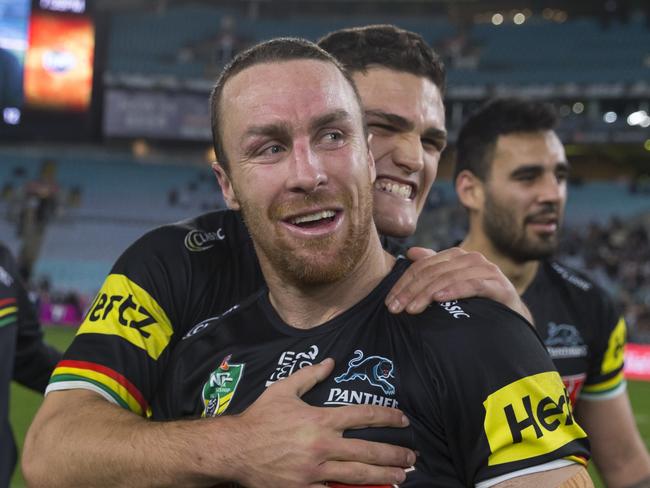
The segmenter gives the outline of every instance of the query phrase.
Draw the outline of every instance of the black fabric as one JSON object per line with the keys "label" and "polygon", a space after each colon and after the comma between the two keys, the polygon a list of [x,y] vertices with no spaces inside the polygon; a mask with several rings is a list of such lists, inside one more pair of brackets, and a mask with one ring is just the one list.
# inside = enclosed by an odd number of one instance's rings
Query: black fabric
{"label": "black fabric", "polygon": [[[332,356],[337,361],[334,373],[302,397],[310,404],[328,406],[369,403],[401,408],[412,419],[409,429],[364,430],[353,434],[362,438],[379,439],[409,446],[420,452],[416,472],[405,486],[472,486],[479,481],[572,455],[588,456],[587,442],[582,431],[575,426],[567,407],[551,418],[558,420],[553,435],[565,436],[557,448],[532,456],[525,455],[515,447],[516,455],[507,462],[487,463],[491,453],[486,427],[486,409],[493,413],[498,410],[484,404],[492,394],[505,395],[513,405],[527,401],[514,393],[516,385],[541,375],[548,379],[558,397],[545,399],[548,405],[567,405],[562,384],[538,336],[520,317],[495,302],[483,299],[473,299],[433,305],[418,316],[389,314],[383,299],[409,263],[401,258],[390,274],[368,296],[344,313],[326,323],[307,330],[293,328],[283,322],[270,304],[267,290],[263,290],[221,317],[204,321],[197,325],[172,352],[165,377],[151,404],[154,419],[168,419],[240,413],[270,386],[300,368]],[[542,444],[546,432],[538,439],[531,428],[522,425],[523,444]],[[545,389],[526,386],[525,393],[535,401],[546,397]],[[505,414],[501,413],[498,429],[507,428]]]}

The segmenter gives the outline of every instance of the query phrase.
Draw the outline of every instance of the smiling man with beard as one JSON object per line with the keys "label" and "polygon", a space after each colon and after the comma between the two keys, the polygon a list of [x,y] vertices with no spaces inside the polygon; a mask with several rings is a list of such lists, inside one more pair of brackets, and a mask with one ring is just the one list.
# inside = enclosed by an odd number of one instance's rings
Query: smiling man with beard
{"label": "smiling man with beard", "polygon": [[594,460],[608,487],[650,487],[650,459],[635,424],[623,378],[623,357],[626,329],[625,322],[607,294],[586,277],[554,260],[566,203],[569,166],[563,146],[555,131],[557,119],[551,107],[542,103],[513,99],[499,99],[491,102],[468,118],[461,129],[457,143],[456,188],[460,201],[469,212],[469,232],[461,246],[468,250],[479,251],[500,267],[513,283],[533,314],[534,322],[564,382],[576,411],[576,417],[589,435]]}

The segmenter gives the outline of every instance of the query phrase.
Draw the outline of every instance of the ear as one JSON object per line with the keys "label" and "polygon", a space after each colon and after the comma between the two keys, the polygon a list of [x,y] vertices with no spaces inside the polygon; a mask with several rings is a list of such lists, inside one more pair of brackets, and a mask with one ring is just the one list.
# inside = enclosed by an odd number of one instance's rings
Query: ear
{"label": "ear", "polygon": [[221,188],[224,199],[229,209],[235,210],[239,210],[240,206],[234,190],[229,176],[222,166],[216,161],[214,161],[211,166]]}
{"label": "ear", "polygon": [[457,177],[455,183],[456,192],[461,203],[464,207],[470,210],[478,210],[483,207],[484,199],[484,186],[482,181],[473,173],[467,170],[462,170]]}

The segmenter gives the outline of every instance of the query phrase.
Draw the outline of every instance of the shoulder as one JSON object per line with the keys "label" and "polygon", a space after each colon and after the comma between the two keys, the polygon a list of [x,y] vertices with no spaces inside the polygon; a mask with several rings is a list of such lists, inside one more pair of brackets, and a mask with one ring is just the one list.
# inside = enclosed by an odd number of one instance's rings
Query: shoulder
{"label": "shoulder", "polygon": [[485,298],[471,298],[444,302],[435,302],[420,315],[410,316],[405,319],[419,329],[427,336],[431,336],[431,341],[436,342],[437,346],[444,348],[449,346],[460,345],[465,349],[482,348],[489,344],[492,349],[496,350],[502,347],[508,348],[515,344],[523,342],[531,342],[543,349],[543,345],[537,333],[531,325],[518,314],[499,303]]}
{"label": "shoulder", "polygon": [[138,267],[142,264],[154,261],[161,265],[195,260],[216,263],[227,260],[231,254],[237,252],[242,248],[242,244],[248,240],[248,234],[238,213],[230,210],[220,210],[182,221],[171,224],[164,225],[149,231],[127,248],[115,265],[114,272],[120,272],[123,267]]}
{"label": "shoulder", "polygon": [[577,307],[587,307],[591,309],[597,306],[611,308],[615,306],[612,298],[609,292],[601,287],[591,278],[585,273],[565,265],[556,260],[550,260],[542,262],[541,272],[547,273],[553,280],[563,284],[565,290],[574,300]]}

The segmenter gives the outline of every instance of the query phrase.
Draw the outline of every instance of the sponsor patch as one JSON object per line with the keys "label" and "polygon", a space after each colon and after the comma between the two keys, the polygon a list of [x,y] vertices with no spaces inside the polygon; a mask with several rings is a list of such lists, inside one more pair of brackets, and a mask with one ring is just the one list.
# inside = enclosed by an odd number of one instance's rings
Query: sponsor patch
{"label": "sponsor patch", "polygon": [[483,403],[485,410],[484,428],[491,452],[487,464],[492,466],[531,458],[550,453],[575,440],[587,436],[574,420],[571,409],[569,397],[557,372],[546,372],[522,378],[490,394]]}
{"label": "sponsor patch", "polygon": [[290,351],[284,351],[279,358],[277,367],[266,382],[265,386],[268,387],[277,381],[281,380],[288,377],[294,372],[304,367],[313,365],[319,353],[319,349],[316,345],[312,345],[307,351],[300,352]]}
{"label": "sponsor patch", "polygon": [[89,333],[115,335],[146,351],[148,355],[155,360],[160,356],[169,343],[173,332],[170,322],[164,311],[146,291],[123,275],[111,274],[107,278],[89,311],[77,334]]}
{"label": "sponsor patch", "polygon": [[202,417],[213,417],[221,415],[229,406],[234,395],[237,387],[242,377],[245,363],[238,364],[230,363],[231,355],[227,355],[221,362],[218,368],[211,373],[209,379],[204,385],[202,391],[202,397],[204,408],[202,413]]}
{"label": "sponsor patch", "polygon": [[624,362],[624,351],[626,339],[626,323],[623,317],[620,317],[616,325],[609,338],[608,346],[604,356],[601,368],[601,374],[607,374],[613,372],[622,367]]}
{"label": "sponsor patch", "polygon": [[219,228],[216,232],[210,232],[196,229],[190,231],[185,237],[184,242],[185,246],[189,251],[196,252],[201,252],[209,249],[213,247],[215,242],[225,240],[225,234],[222,228]]}
{"label": "sponsor patch", "polygon": [[451,315],[456,319],[463,317],[467,318],[471,317],[459,306],[457,301],[448,301],[446,302],[440,302],[439,305],[444,309]]}

